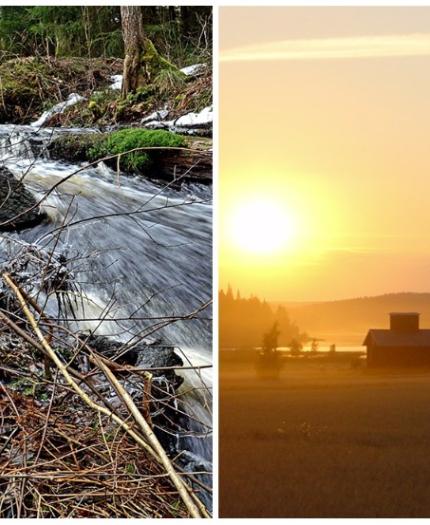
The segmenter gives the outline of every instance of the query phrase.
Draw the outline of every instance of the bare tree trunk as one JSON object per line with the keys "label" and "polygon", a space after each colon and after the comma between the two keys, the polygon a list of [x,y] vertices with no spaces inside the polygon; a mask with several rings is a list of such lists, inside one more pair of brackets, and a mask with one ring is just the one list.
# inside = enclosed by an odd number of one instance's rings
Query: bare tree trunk
{"label": "bare tree trunk", "polygon": [[82,17],[82,21],[84,32],[87,51],[88,58],[92,58],[92,49],[91,26],[91,20],[90,7],[86,6],[82,6],[81,9]]}
{"label": "bare tree trunk", "polygon": [[145,84],[145,77],[142,60],[142,56],[144,48],[144,37],[142,13],[140,6],[121,6],[121,17],[123,38],[124,42],[125,54],[123,72],[122,96],[125,97],[128,93],[133,92]]}
{"label": "bare tree trunk", "polygon": [[188,6],[182,6],[180,7],[181,17],[181,22],[183,27],[184,33],[188,35],[192,26],[192,20],[193,16],[192,13],[192,9]]}

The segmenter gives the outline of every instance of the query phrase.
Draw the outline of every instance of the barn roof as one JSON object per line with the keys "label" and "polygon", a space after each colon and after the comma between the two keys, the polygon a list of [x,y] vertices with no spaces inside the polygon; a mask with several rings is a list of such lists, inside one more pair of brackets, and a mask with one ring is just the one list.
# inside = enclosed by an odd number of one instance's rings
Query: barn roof
{"label": "barn roof", "polygon": [[421,313],[415,312],[390,312],[389,316],[419,316],[420,314]]}
{"label": "barn roof", "polygon": [[362,345],[368,346],[370,344],[382,347],[430,347],[430,329],[422,329],[414,331],[397,331],[386,329],[370,329]]}

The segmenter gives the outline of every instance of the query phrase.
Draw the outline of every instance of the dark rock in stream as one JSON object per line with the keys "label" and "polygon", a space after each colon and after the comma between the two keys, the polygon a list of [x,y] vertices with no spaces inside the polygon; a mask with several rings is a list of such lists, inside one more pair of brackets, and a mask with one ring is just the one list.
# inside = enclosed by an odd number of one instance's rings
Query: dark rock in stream
{"label": "dark rock in stream", "polygon": [[114,359],[119,364],[129,365],[149,370],[154,377],[165,377],[176,389],[182,384],[183,378],[177,375],[172,367],[179,367],[183,366],[183,361],[175,352],[174,346],[164,345],[158,342],[152,343],[139,343],[128,348],[127,345],[104,336],[91,335],[81,337],[88,345],[102,355],[110,359]]}
{"label": "dark rock in stream", "polygon": [[[124,344],[104,336],[89,335],[80,337],[90,347],[102,355],[120,364],[129,365],[148,370],[152,377],[151,396],[149,402],[151,418],[154,431],[163,447],[169,454],[174,455],[181,451],[178,449],[179,441],[178,434],[188,427],[188,422],[181,408],[177,396],[177,390],[183,382],[183,377],[177,375],[173,367],[183,367],[183,360],[176,354],[173,346],[162,345],[158,342],[152,344],[140,343],[133,346],[129,349]],[[145,395],[143,388],[136,391],[136,384],[125,385],[124,386],[132,396],[135,402],[143,402]]]}
{"label": "dark rock in stream", "polygon": [[45,220],[47,217],[45,213],[41,211],[33,194],[20,182],[16,179],[10,171],[3,167],[0,167],[0,231],[15,231],[35,226]]}

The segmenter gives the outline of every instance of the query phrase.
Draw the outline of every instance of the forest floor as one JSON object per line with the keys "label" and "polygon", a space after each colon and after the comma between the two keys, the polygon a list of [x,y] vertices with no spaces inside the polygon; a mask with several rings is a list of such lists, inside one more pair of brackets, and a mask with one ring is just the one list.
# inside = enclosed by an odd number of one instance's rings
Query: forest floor
{"label": "forest floor", "polygon": [[430,453],[430,417],[430,371],[370,371],[363,368],[352,368],[348,359],[292,361],[284,367],[278,380],[257,380],[253,362],[232,361],[226,352],[221,352],[220,409],[220,516],[228,517],[430,517],[430,465],[427,459]]}
{"label": "forest floor", "polygon": [[92,59],[78,58],[48,59],[40,57],[23,57],[7,60],[0,64],[0,123],[28,124],[37,119],[41,113],[56,104],[65,101],[71,94],[76,93],[83,97],[82,101],[68,108],[63,113],[54,115],[48,125],[105,127],[132,124],[138,124],[144,116],[154,111],[164,109],[169,111],[169,119],[191,112],[197,112],[212,104],[212,72],[210,64],[200,70],[199,75],[171,74],[162,72],[147,85],[123,99],[119,89],[111,89],[114,81],[113,77],[122,73],[122,59]]}

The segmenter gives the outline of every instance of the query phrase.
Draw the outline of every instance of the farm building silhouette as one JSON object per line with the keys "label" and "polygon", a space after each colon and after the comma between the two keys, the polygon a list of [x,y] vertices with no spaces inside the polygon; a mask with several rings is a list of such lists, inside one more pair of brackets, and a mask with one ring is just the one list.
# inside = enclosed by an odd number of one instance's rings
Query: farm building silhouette
{"label": "farm building silhouette", "polygon": [[430,366],[430,329],[419,329],[419,313],[413,312],[405,312],[397,313],[390,313],[390,329],[370,329],[363,343],[367,348],[367,365],[370,367],[388,367],[393,366],[397,367]]}

